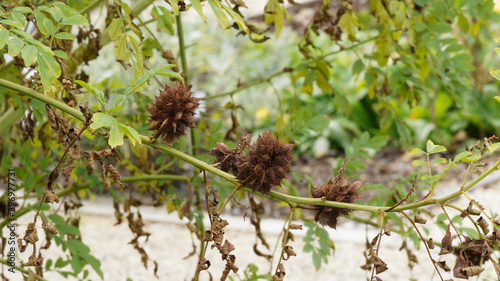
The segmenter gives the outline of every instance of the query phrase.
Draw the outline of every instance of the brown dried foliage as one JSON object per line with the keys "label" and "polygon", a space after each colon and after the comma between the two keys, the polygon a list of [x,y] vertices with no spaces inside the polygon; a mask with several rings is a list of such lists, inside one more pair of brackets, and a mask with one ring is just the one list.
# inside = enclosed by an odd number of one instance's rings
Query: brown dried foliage
{"label": "brown dried foliage", "polygon": [[[343,165],[333,181],[331,179],[324,185],[320,187],[312,187],[311,191],[313,198],[321,198],[325,200],[348,203],[356,203],[360,198],[358,191],[362,186],[363,182],[359,181],[349,184],[343,175],[343,171],[346,161],[344,161]],[[319,206],[319,210],[315,217],[315,221],[323,225],[327,225],[334,229],[336,229],[337,222],[340,215],[346,215],[353,210],[345,208]]]}
{"label": "brown dried foliage", "polygon": [[173,87],[166,85],[164,91],[160,91],[160,96],[156,96],[152,107],[147,109],[152,116],[149,120],[151,123],[149,130],[156,131],[152,138],[155,139],[161,137],[161,141],[164,141],[171,146],[175,138],[180,138],[181,136],[186,134],[186,129],[189,127],[194,127],[194,118],[195,110],[199,104],[199,99],[192,97],[190,90],[178,81]]}

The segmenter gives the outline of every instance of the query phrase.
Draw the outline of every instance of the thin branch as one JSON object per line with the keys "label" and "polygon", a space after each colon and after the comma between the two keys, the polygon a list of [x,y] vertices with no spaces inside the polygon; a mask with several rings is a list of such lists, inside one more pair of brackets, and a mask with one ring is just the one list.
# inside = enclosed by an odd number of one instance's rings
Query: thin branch
{"label": "thin branch", "polygon": [[[350,209],[355,210],[378,213],[382,209],[386,209],[388,206],[372,206],[330,201],[324,200],[320,198],[309,198],[289,195],[272,190],[267,195],[259,193],[262,196],[273,200],[296,204],[301,204],[317,205]],[[218,169],[207,163],[173,148],[167,145],[158,144],[156,140],[151,140],[149,136],[140,135],[142,143],[151,147],[155,148],[187,162],[197,167],[202,171],[206,171],[225,179],[230,182],[236,187],[239,183],[237,179],[232,175]],[[0,86],[12,89],[30,97],[44,102],[53,106],[71,115],[81,121],[85,121],[83,114],[79,111],[65,104],[54,99],[39,93],[33,90],[0,78]],[[406,210],[415,209],[425,206],[438,204],[442,204],[460,195],[474,186],[490,174],[495,171],[500,164],[500,158],[490,168],[462,189],[442,198],[431,200],[425,200],[421,202],[408,204],[404,206],[400,206],[393,209],[392,212],[398,212]],[[246,187],[241,189],[250,192],[254,191]],[[1,93],[10,94],[7,90]]]}
{"label": "thin branch", "polygon": [[400,214],[403,214],[411,224],[412,224],[414,229],[415,229],[423,243],[426,248],[427,252],[432,263],[441,279],[442,280],[444,280],[438,268],[435,263],[434,259],[433,259],[428,246],[426,242],[424,241],[426,241],[418,228],[412,219],[404,212],[400,212]]}

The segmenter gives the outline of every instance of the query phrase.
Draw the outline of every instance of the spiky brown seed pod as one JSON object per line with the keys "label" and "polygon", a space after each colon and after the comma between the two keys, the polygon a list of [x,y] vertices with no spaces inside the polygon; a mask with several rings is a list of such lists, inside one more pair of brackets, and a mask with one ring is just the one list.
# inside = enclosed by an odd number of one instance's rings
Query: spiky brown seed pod
{"label": "spiky brown seed pod", "polygon": [[242,185],[251,186],[254,192],[258,191],[264,194],[268,194],[272,186],[277,186],[281,184],[281,180],[286,177],[286,174],[291,171],[289,165],[292,158],[292,153],[294,144],[282,144],[278,137],[275,141],[273,134],[266,130],[258,139],[256,143],[252,145],[248,145],[249,151],[238,158],[236,164],[238,171],[236,177]]}
{"label": "spiky brown seed pod", "polygon": [[[313,198],[324,198],[324,200],[348,203],[356,203],[360,198],[358,191],[362,186],[363,182],[359,181],[349,184],[342,174],[345,162],[333,181],[331,179],[324,185],[319,188],[312,186],[311,191]],[[323,225],[327,225],[335,229],[337,224],[338,218],[341,215],[346,215],[353,210],[352,209],[321,206],[315,217],[315,221]]]}
{"label": "spiky brown seed pod", "polygon": [[194,127],[194,118],[195,110],[199,104],[199,99],[192,97],[190,90],[178,81],[173,87],[166,85],[164,91],[160,91],[160,96],[155,96],[156,100],[152,107],[147,109],[152,116],[149,120],[152,124],[148,130],[156,131],[152,138],[156,139],[161,136],[161,141],[164,141],[171,146],[175,138],[180,138],[181,136],[186,134],[186,129],[189,127]]}

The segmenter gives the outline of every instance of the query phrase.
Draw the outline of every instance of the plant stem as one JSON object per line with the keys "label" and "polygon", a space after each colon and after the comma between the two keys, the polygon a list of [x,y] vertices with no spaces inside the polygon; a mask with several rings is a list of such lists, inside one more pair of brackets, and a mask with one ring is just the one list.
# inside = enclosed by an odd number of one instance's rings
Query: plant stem
{"label": "plant stem", "polygon": [[15,109],[11,107],[1,116],[0,117],[0,135],[3,135],[18,118],[22,117],[23,112],[21,108]]}
{"label": "plant stem", "polygon": [[412,219],[404,212],[400,212],[401,215],[402,213],[413,226],[414,230],[415,229],[423,243],[426,248],[427,252],[432,263],[441,279],[442,280],[444,280],[439,271],[439,270],[436,265],[434,259],[433,259],[428,246],[425,239],[424,238],[416,225]]}
{"label": "plant stem", "polygon": [[82,14],[84,14],[91,11],[94,8],[102,2],[102,0],[95,0],[80,11],[78,11]]}
{"label": "plant stem", "polygon": [[250,83],[245,84],[231,91],[219,94],[207,96],[208,97],[203,98],[203,100],[207,100],[214,99],[226,96],[229,96],[234,94],[238,92],[257,85],[268,82],[275,77],[287,72],[290,72],[286,69],[283,69],[279,71],[270,75],[270,76],[263,78],[261,78]]}
{"label": "plant stem", "polygon": [[184,76],[184,83],[187,87],[189,84],[189,79],[185,49],[186,49],[184,40],[183,27],[181,18],[181,14],[179,13],[180,14],[176,15],[176,20],[177,32],[179,43],[179,50],[182,68],[182,69]]}
{"label": "plant stem", "polygon": [[[355,210],[370,212],[379,212],[380,210],[387,209],[387,206],[372,206],[338,202],[324,200],[320,198],[310,198],[294,196],[289,195],[278,192],[272,190],[266,195],[259,193],[262,196],[273,200],[285,202],[293,204],[305,204],[344,208]],[[152,141],[148,136],[140,135],[142,143],[162,151],[187,162],[197,167],[202,171],[206,171],[225,179],[230,182],[236,187],[239,183],[234,176],[216,168],[203,161],[197,159],[190,155],[186,154],[167,145],[158,144],[157,141]],[[11,82],[4,79],[0,79],[0,86],[9,88],[51,105],[67,113],[81,121],[85,121],[82,113],[75,109],[65,104],[54,99],[39,93],[33,90]],[[471,188],[497,169],[500,164],[500,157],[496,163],[481,175],[462,189],[442,198],[433,200],[426,200],[419,202],[396,207],[390,212],[398,212],[411,209],[416,209],[425,206],[437,204],[442,204],[451,199],[457,197]],[[240,189],[249,192],[253,192],[250,188],[247,187]],[[7,94],[8,90],[0,92]]]}

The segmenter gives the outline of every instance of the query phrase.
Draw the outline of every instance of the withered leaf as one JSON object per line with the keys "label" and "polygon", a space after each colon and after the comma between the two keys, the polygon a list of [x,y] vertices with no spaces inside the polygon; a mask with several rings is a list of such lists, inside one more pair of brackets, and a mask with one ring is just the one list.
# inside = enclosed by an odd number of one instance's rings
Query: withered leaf
{"label": "withered leaf", "polygon": [[59,172],[57,167],[55,167],[53,171],[49,174],[49,176],[47,184],[47,188],[50,190],[52,190],[55,185],[57,179],[59,175]]}
{"label": "withered leaf", "polygon": [[286,274],[284,267],[282,263],[281,262],[278,266],[278,269],[276,273],[272,278],[273,281],[283,281]]}
{"label": "withered leaf", "polygon": [[421,217],[418,215],[416,215],[415,218],[415,223],[424,224],[428,221],[426,219]]}
{"label": "withered leaf", "polygon": [[486,220],[481,216],[477,221],[478,225],[480,226],[483,231],[485,235],[489,233],[489,229],[488,226],[489,226]]}
{"label": "withered leaf", "polygon": [[52,190],[46,189],[43,193],[45,197],[44,202],[47,203],[55,203],[53,202],[59,203],[59,199],[58,197]]}
{"label": "withered leaf", "polygon": [[451,271],[451,269],[446,263],[446,261],[440,261],[435,263],[441,268],[447,272]]}
{"label": "withered leaf", "polygon": [[[42,228],[48,232],[55,235],[56,234],[58,234],[58,230],[55,227],[51,226],[47,226],[45,219],[41,216],[40,217],[42,220]],[[47,239],[48,243],[50,243],[50,239]]]}
{"label": "withered leaf", "polygon": [[429,248],[430,249],[434,249],[435,247],[433,240],[433,238],[430,238],[427,242],[427,244]]}
{"label": "withered leaf", "polygon": [[225,260],[229,254],[229,253],[235,249],[234,245],[232,244],[226,239],[224,243],[221,247],[218,247],[219,251],[222,255],[222,259]]}
{"label": "withered leaf", "polygon": [[297,256],[297,254],[293,251],[293,247],[286,245],[288,246],[285,246],[283,255],[282,259],[286,261],[287,260],[292,256]]}
{"label": "withered leaf", "polygon": [[35,227],[27,237],[26,238],[26,234],[24,240],[31,244],[35,244],[39,239],[37,234],[37,230]]}
{"label": "withered leaf", "polygon": [[68,181],[71,176],[72,169],[73,170],[76,166],[74,165],[71,165],[67,166],[61,169],[61,172],[65,178],[66,181]]}
{"label": "withered leaf", "polygon": [[457,278],[459,278],[468,279],[468,278],[462,271],[466,264],[466,261],[462,253],[464,252],[461,252],[458,257],[456,261],[455,265],[453,269],[453,276]]}
{"label": "withered leaf", "polygon": [[211,264],[209,260],[204,259],[198,262],[198,270],[200,271],[207,270],[210,266]]}
{"label": "withered leaf", "polygon": [[493,259],[491,259],[491,261],[495,269],[498,279],[500,280],[500,265]]}
{"label": "withered leaf", "polygon": [[476,266],[472,266],[474,267],[468,267],[462,268],[462,272],[465,272],[466,276],[469,277],[477,276],[478,275],[485,270],[484,268]]}
{"label": "withered leaf", "polygon": [[106,166],[107,173],[108,172],[109,172],[112,178],[115,182],[116,183],[123,189],[125,189],[125,187],[122,182],[121,182],[119,173],[113,165],[110,164]]}
{"label": "withered leaf", "polygon": [[384,225],[384,234],[388,236],[391,236],[390,225],[391,224],[387,223]]}
{"label": "withered leaf", "polygon": [[453,252],[452,242],[450,228],[450,224],[448,224],[447,228],[446,233],[441,242],[442,245],[441,248],[439,255],[443,255],[448,254]]}
{"label": "withered leaf", "polygon": [[66,165],[71,165],[74,161],[80,157],[80,146],[78,145],[74,145],[72,149],[68,152],[68,159]]}
{"label": "withered leaf", "polygon": [[293,222],[290,226],[290,229],[297,230],[301,230],[303,229],[302,226],[303,225],[293,224]]}
{"label": "withered leaf", "polygon": [[107,170],[105,165],[103,163],[101,166],[101,175],[103,179],[104,183],[103,187],[106,189],[108,189],[112,186],[111,185],[109,178],[107,174]]}

